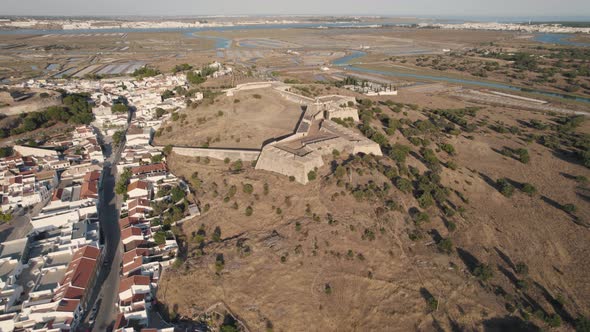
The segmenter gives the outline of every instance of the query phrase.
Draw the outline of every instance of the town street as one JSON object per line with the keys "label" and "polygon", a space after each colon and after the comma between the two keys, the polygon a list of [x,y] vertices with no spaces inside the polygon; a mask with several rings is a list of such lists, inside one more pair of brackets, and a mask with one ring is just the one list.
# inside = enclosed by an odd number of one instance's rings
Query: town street
{"label": "town street", "polygon": [[116,167],[125,144],[118,145],[115,151],[112,150],[113,142],[106,142],[102,137],[106,159],[104,163],[102,184],[99,190],[100,197],[98,209],[102,235],[104,241],[104,248],[105,252],[103,264],[99,267],[100,271],[94,288],[91,294],[89,308],[83,321],[85,326],[90,326],[89,321],[94,318],[92,326],[93,331],[105,331],[111,326],[115,319],[118,311],[116,306],[120,279],[120,268],[122,257],[122,246],[120,239],[119,219],[121,203],[120,199],[115,193],[115,188],[117,177],[117,171]]}

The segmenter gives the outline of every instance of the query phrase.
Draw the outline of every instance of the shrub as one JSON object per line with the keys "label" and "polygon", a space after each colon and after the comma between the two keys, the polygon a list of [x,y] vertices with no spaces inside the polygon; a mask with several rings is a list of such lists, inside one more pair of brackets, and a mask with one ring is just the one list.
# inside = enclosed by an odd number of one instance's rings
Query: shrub
{"label": "shrub", "polygon": [[245,215],[247,216],[251,216],[253,213],[253,208],[250,206],[248,206],[245,211]]}
{"label": "shrub", "polygon": [[295,181],[295,177],[293,176],[289,176],[289,180],[290,182],[294,182]]}
{"label": "shrub", "polygon": [[314,181],[317,177],[317,173],[314,171],[310,171],[307,176],[309,181]]}
{"label": "shrub", "polygon": [[410,147],[400,144],[395,143],[392,147],[388,154],[389,157],[394,160],[400,163],[405,163],[406,158],[410,151]]}
{"label": "shrub", "polygon": [[551,315],[546,317],[545,320],[548,325],[553,328],[561,326],[562,322],[562,321],[561,317],[557,314],[553,314]]}
{"label": "shrub", "polygon": [[446,226],[449,231],[449,232],[453,232],[455,231],[457,227],[455,222],[449,221],[446,224]]}
{"label": "shrub", "polygon": [[213,241],[216,242],[221,242],[221,228],[218,226],[216,226],[213,233],[212,238]]}
{"label": "shrub", "polygon": [[428,307],[430,311],[436,311],[438,308],[438,301],[434,296],[430,296],[427,301]]}
{"label": "shrub", "polygon": [[252,194],[254,189],[252,185],[250,184],[243,184],[243,192],[247,194]]}
{"label": "shrub", "polygon": [[230,163],[230,159],[226,157],[224,160],[225,165],[226,164],[229,164]]}
{"label": "shrub", "polygon": [[231,164],[230,169],[231,171],[238,172],[242,170],[243,169],[243,165],[241,160],[237,160]]}
{"label": "shrub", "polygon": [[162,231],[159,231],[155,233],[153,237],[154,237],[154,241],[156,244],[161,245],[165,243],[166,241],[166,233]]}
{"label": "shrub", "polygon": [[325,294],[330,295],[332,292],[332,288],[330,284],[328,283],[326,283],[324,287],[324,290]]}
{"label": "shrub", "polygon": [[419,206],[424,209],[425,209],[433,205],[434,203],[434,201],[431,194],[429,193],[423,193],[418,199]]}
{"label": "shrub", "polygon": [[521,188],[522,192],[526,193],[527,195],[532,196],[538,191],[536,189],[532,184],[528,183],[524,183]]}
{"label": "shrub", "polygon": [[454,155],[456,153],[454,148],[453,145],[445,143],[446,144],[440,144],[439,146],[441,149],[442,150],[446,152],[450,155]]}
{"label": "shrub", "polygon": [[407,193],[411,191],[413,189],[412,182],[406,178],[398,177],[395,181],[395,186],[401,191],[405,193]]}
{"label": "shrub", "polygon": [[297,232],[301,231],[301,229],[302,227],[300,222],[296,222],[295,225],[295,229]]}
{"label": "shrub", "polygon": [[562,206],[562,210],[568,213],[575,213],[577,211],[577,207],[573,204],[566,204]]}
{"label": "shrub", "polygon": [[505,178],[501,178],[503,179],[499,179],[496,181],[496,185],[498,189],[501,194],[507,197],[511,197],[512,196],[514,191],[514,186]]}
{"label": "shrub", "polygon": [[585,317],[581,317],[577,319],[575,325],[576,332],[590,332],[590,319],[589,319]]}
{"label": "shrub", "polygon": [[493,270],[491,266],[487,264],[480,264],[474,269],[473,274],[479,279],[483,281],[486,281],[493,277]]}
{"label": "shrub", "polygon": [[173,150],[173,146],[171,145],[167,145],[163,148],[163,152],[165,156],[170,156],[170,154],[171,154]]}
{"label": "shrub", "polygon": [[268,195],[269,193],[269,184],[265,182],[263,186],[263,193],[264,195]]}
{"label": "shrub", "polygon": [[519,161],[526,164],[527,163],[529,163],[530,159],[530,157],[527,149],[520,148],[515,151],[516,155],[517,154]]}
{"label": "shrub", "polygon": [[215,262],[215,268],[217,273],[219,273],[223,270],[225,263],[223,254],[219,253],[221,254],[217,254]]}
{"label": "shrub", "polygon": [[515,272],[520,275],[527,275],[528,273],[528,267],[524,262],[520,262],[516,264],[515,268]]}
{"label": "shrub", "polygon": [[442,252],[449,254],[452,252],[453,248],[453,244],[450,238],[447,238],[440,240],[437,245],[438,249]]}
{"label": "shrub", "polygon": [[334,174],[337,178],[341,178],[345,176],[346,174],[346,170],[342,165],[338,165],[340,166],[337,166],[335,171]]}

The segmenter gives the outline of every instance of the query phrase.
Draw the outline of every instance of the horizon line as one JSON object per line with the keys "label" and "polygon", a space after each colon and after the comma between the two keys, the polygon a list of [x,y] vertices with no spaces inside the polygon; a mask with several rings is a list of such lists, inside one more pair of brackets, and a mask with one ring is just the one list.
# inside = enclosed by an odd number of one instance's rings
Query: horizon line
{"label": "horizon line", "polygon": [[574,14],[568,15],[519,15],[515,14],[499,15],[459,15],[437,14],[407,14],[403,15],[387,14],[307,14],[301,13],[299,14],[201,14],[188,15],[186,14],[101,14],[97,15],[87,14],[71,14],[67,15],[55,14],[14,14],[0,15],[0,18],[11,18],[15,17],[22,18],[37,18],[41,17],[50,18],[74,18],[83,17],[106,18],[123,18],[127,17],[148,18],[227,18],[254,17],[311,17],[354,18],[394,18],[407,19],[411,18],[418,19],[433,19],[437,18],[444,19],[489,19],[493,18],[530,19],[541,19],[539,18],[554,19],[557,21],[565,19],[586,20],[590,21],[590,16],[578,16]]}

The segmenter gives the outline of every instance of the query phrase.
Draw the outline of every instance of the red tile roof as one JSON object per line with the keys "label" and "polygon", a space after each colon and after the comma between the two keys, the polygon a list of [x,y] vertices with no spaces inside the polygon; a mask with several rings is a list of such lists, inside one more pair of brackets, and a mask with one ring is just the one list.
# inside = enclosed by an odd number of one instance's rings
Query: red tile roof
{"label": "red tile roof", "polygon": [[124,250],[127,251],[132,250],[136,248],[143,247],[148,243],[146,240],[134,240],[124,245]]}
{"label": "red tile roof", "polygon": [[126,276],[138,269],[143,265],[143,261],[142,257],[136,257],[133,259],[133,263],[129,264],[123,266],[122,273]]}
{"label": "red tile roof", "polygon": [[145,199],[141,198],[135,198],[128,203],[128,209],[130,210],[138,206],[150,207],[150,200]]}
{"label": "red tile roof", "polygon": [[92,246],[84,246],[74,253],[72,260],[73,261],[82,257],[90,258],[92,259],[96,259],[99,257],[100,253],[100,249],[96,247]]}
{"label": "red tile roof", "polygon": [[167,167],[165,163],[158,163],[156,164],[144,165],[131,168],[131,173],[134,175],[144,174],[148,173],[159,172],[163,172],[167,171]]}
{"label": "red tile roof", "polygon": [[144,181],[138,180],[140,181],[136,181],[128,185],[127,190],[129,192],[133,190],[138,189],[147,190],[148,188],[148,183],[145,181]]}
{"label": "red tile roof", "polygon": [[126,217],[121,219],[120,218],[119,223],[120,229],[122,230],[132,225],[134,225],[139,223],[142,221],[138,218],[130,217]]}
{"label": "red tile roof", "polygon": [[131,250],[123,254],[123,264],[124,266],[134,261],[136,257],[140,257],[149,256],[150,251],[146,248],[137,248],[132,250]]}
{"label": "red tile roof", "polygon": [[121,235],[121,239],[123,240],[133,236],[140,236],[143,234],[141,229],[137,227],[132,227],[134,226],[122,230]]}
{"label": "red tile roof", "polygon": [[139,275],[135,275],[130,277],[125,278],[120,281],[119,289],[119,293],[129,290],[132,286],[137,285],[149,285],[150,283],[150,277],[148,276]]}
{"label": "red tile roof", "polygon": [[76,252],[73,257],[60,284],[60,288],[55,293],[54,301],[75,300],[80,300],[85,296],[86,290],[95,271],[98,256],[100,255],[100,249],[90,246],[85,246]]}
{"label": "red tile roof", "polygon": [[92,181],[97,181],[99,180],[101,175],[101,171],[97,170],[95,170],[85,174],[84,179],[85,182]]}
{"label": "red tile roof", "polygon": [[77,260],[71,262],[62,281],[62,284],[66,285],[70,284],[72,286],[83,288],[87,287],[90,280],[93,274],[96,264],[96,260],[84,257]]}
{"label": "red tile roof", "polygon": [[98,198],[98,184],[97,180],[92,182],[84,182],[82,185],[80,193],[80,197],[81,199],[92,198]]}
{"label": "red tile roof", "polygon": [[119,313],[117,316],[113,329],[114,330],[121,329],[127,327],[128,323],[123,313]]}

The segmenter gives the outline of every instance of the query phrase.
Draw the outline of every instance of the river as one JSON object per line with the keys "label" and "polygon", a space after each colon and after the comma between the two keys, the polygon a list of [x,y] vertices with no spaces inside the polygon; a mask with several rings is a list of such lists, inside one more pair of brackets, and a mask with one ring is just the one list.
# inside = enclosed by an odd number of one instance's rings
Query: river
{"label": "river", "polygon": [[335,60],[331,63],[336,66],[340,66],[346,70],[395,77],[409,78],[421,80],[435,81],[439,81],[457,84],[464,84],[496,89],[501,89],[525,92],[545,96],[564,99],[573,100],[590,104],[590,98],[573,96],[569,95],[545,91],[536,89],[532,89],[520,87],[502,83],[465,79],[456,78],[444,76],[439,76],[420,74],[416,74],[392,70],[385,70],[371,69],[360,67],[356,64],[350,63],[354,60],[362,57],[366,55],[366,52],[354,51],[352,53],[344,57]]}
{"label": "river", "polygon": [[590,43],[573,42],[569,39],[576,36],[574,34],[552,33],[544,33],[540,34],[536,34],[533,40],[542,43],[554,44],[566,46],[586,47],[590,47]]}

